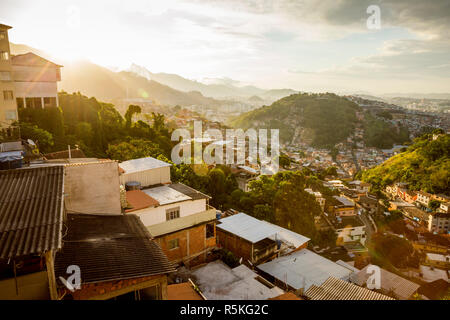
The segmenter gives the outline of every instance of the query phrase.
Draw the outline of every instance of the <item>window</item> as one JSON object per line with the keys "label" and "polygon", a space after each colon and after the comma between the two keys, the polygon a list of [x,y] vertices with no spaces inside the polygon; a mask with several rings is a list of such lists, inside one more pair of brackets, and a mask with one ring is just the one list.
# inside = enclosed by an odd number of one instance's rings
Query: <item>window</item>
{"label": "window", "polygon": [[178,206],[177,208],[173,208],[169,209],[166,210],[166,221],[172,220],[180,217],[180,209]]}
{"label": "window", "polygon": [[11,73],[6,71],[2,71],[1,73],[0,71],[0,80],[3,81],[11,81]]}
{"label": "window", "polygon": [[5,51],[0,51],[0,60],[9,60],[9,53]]}
{"label": "window", "polygon": [[56,97],[44,97],[44,107],[56,107]]}
{"label": "window", "polygon": [[17,120],[17,115],[15,110],[6,110],[5,112],[5,116],[6,120]]}
{"label": "window", "polygon": [[169,240],[168,245],[169,250],[170,250],[174,249],[179,248],[179,240],[178,238],[176,239]]}
{"label": "window", "polygon": [[207,239],[215,237],[214,236],[214,223],[209,223],[207,224],[206,225],[206,237]]}
{"label": "window", "polygon": [[3,96],[4,100],[13,100],[14,96],[13,91],[11,90],[5,90],[7,91],[3,91]]}
{"label": "window", "polygon": [[0,40],[2,40],[6,38],[6,32],[4,31],[0,31]]}
{"label": "window", "polygon": [[17,107],[20,108],[24,108],[24,99],[22,98],[16,98]]}

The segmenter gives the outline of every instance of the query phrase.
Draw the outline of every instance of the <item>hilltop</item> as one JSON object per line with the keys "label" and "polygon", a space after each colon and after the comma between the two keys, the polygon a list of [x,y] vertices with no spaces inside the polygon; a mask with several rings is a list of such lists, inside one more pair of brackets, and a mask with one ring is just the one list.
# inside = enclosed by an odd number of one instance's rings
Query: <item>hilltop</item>
{"label": "hilltop", "polygon": [[288,96],[277,101],[270,105],[245,113],[231,121],[232,126],[245,129],[250,128],[280,128],[280,140],[285,143],[292,142],[302,142],[321,147],[326,146],[331,146],[344,140],[354,129],[355,124],[357,120],[355,112],[361,107],[345,98],[330,93],[322,94],[314,94],[302,93]]}
{"label": "hilltop", "polygon": [[360,174],[361,180],[371,183],[376,190],[380,190],[390,184],[397,182],[405,182],[409,183],[409,189],[414,190],[421,190],[432,193],[444,193],[449,194],[450,170],[450,134],[441,134],[435,139],[433,139],[433,134],[426,134],[415,139],[414,143],[403,152],[389,159],[380,165],[366,171]]}

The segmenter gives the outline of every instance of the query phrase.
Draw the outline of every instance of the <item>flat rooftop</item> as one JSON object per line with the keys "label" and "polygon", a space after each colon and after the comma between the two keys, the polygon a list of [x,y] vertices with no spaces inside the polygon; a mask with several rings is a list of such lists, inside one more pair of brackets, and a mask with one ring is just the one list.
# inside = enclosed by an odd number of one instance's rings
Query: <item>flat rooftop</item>
{"label": "flat rooftop", "polygon": [[338,219],[334,220],[333,224],[336,229],[351,228],[359,227],[364,226],[364,224],[361,219],[357,216],[343,216]]}
{"label": "flat rooftop", "polygon": [[120,168],[124,170],[126,174],[144,171],[152,169],[165,167],[169,167],[172,165],[168,163],[151,157],[148,157],[144,158],[134,159],[122,162],[119,165]]}
{"label": "flat rooftop", "polygon": [[277,287],[267,283],[267,285],[258,280],[259,276],[243,264],[233,269],[230,268],[219,259],[193,271],[195,278],[195,282],[199,287],[208,300],[264,300],[279,296],[285,292]]}
{"label": "flat rooftop", "polygon": [[307,290],[310,286],[315,285],[319,286],[331,276],[347,281],[352,273],[352,271],[307,249],[303,249],[289,255],[281,257],[260,265],[257,268],[279,280],[288,284],[288,285],[296,290],[303,288]]}
{"label": "flat rooftop", "polygon": [[162,186],[154,187],[152,188],[142,189],[142,191],[153,199],[157,201],[160,205],[164,205],[193,199],[191,197],[174,189],[166,185]]}
{"label": "flat rooftop", "polygon": [[340,202],[342,205],[347,206],[353,206],[355,205],[353,201],[350,200],[345,197],[341,196],[333,196],[333,198]]}

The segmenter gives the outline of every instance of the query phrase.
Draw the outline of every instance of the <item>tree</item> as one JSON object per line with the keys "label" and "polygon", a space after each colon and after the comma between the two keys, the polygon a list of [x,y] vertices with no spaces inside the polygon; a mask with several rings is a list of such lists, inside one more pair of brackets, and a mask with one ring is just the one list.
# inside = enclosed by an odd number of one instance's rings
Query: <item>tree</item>
{"label": "tree", "polygon": [[439,208],[441,203],[439,201],[435,200],[430,200],[429,203],[428,207],[432,210],[435,211]]}
{"label": "tree", "polygon": [[20,131],[22,139],[30,139],[34,141],[42,152],[46,152],[50,151],[51,146],[54,146],[54,142],[52,134],[45,130],[40,128],[36,125],[31,124],[22,122],[19,123]]}
{"label": "tree", "polygon": [[126,126],[128,128],[130,128],[132,123],[132,118],[134,114],[138,114],[141,113],[141,107],[137,105],[129,105],[129,106],[125,114]]}

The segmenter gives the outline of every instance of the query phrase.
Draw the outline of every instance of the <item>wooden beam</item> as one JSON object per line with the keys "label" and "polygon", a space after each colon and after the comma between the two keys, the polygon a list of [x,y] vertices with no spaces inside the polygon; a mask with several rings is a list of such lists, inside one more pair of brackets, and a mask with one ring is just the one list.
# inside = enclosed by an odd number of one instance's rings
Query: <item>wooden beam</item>
{"label": "wooden beam", "polygon": [[54,268],[54,263],[53,252],[54,251],[50,250],[45,253],[45,257],[47,273],[49,283],[49,287],[50,295],[51,300],[57,300],[58,298],[57,290],[56,285],[56,280]]}

